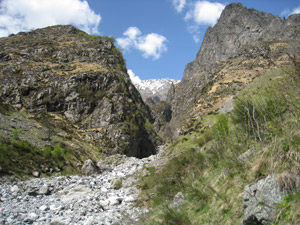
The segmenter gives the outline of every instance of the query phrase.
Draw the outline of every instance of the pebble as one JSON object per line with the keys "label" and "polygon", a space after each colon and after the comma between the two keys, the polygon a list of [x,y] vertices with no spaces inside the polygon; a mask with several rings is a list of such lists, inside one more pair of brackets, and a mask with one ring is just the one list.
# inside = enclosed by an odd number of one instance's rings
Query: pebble
{"label": "pebble", "polygon": [[[134,203],[138,200],[139,191],[136,185],[136,180],[131,175],[142,169],[144,164],[149,163],[154,163],[160,157],[157,155],[143,159],[139,159],[132,157],[118,156],[117,160],[110,165],[105,166],[108,168],[99,174],[91,176],[68,176],[45,178],[35,178],[30,180],[17,182],[12,184],[6,183],[0,183],[0,224],[28,224],[73,225],[93,224],[110,225],[115,224],[130,225],[136,223],[141,216],[146,214],[149,210],[144,206],[137,207]],[[116,180],[122,180],[120,187],[116,189],[114,186]]]}

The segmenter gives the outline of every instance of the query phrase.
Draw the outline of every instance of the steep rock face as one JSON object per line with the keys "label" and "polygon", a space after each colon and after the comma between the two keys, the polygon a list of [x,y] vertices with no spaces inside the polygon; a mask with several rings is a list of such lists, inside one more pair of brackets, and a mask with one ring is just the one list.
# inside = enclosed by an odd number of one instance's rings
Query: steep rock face
{"label": "steep rock face", "polygon": [[214,27],[208,29],[206,33],[201,47],[195,60],[186,66],[182,80],[174,93],[170,94],[171,98],[168,99],[172,106],[172,119],[171,124],[173,128],[178,128],[181,122],[190,116],[189,114],[194,107],[200,97],[204,95],[211,87],[213,77],[219,73],[224,67],[223,62],[234,56],[246,46],[257,42],[272,41],[300,40],[300,15],[293,15],[284,21],[279,17],[252,9],[248,9],[240,4],[230,4],[224,9],[218,22]]}
{"label": "steep rock face", "polygon": [[299,39],[300,35],[299,25],[300,21],[300,15],[291,15],[288,19],[284,20],[277,16],[271,14],[258,11],[254,9],[247,9],[241,4],[229,4],[224,10],[221,15],[217,24],[213,27],[207,29],[203,42],[195,60],[186,67],[184,74],[183,79],[190,79],[193,75],[198,74],[203,71],[212,72],[215,61],[224,61],[234,54],[245,45],[255,42],[262,41],[268,41],[275,40],[279,41],[284,40],[292,40]]}
{"label": "steep rock face", "polygon": [[3,101],[18,109],[24,109],[33,115],[42,111],[62,115],[67,122],[77,127],[82,136],[100,147],[101,151],[109,153],[121,153],[131,156],[144,157],[155,152],[154,133],[143,125],[149,120],[152,121],[149,110],[142,100],[136,89],[130,81],[122,55],[114,45],[112,38],[91,36],[71,26],[54,26],[26,33],[23,32],[9,37],[0,39],[0,95]]}

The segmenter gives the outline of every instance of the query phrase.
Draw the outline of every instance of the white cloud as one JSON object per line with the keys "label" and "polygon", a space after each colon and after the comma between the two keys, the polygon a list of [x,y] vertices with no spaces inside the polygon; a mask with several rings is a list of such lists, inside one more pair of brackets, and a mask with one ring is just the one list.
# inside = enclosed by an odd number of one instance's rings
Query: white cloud
{"label": "white cloud", "polygon": [[134,85],[142,83],[141,79],[136,75],[135,75],[133,71],[129,69],[128,71],[127,69],[127,72],[130,78]]}
{"label": "white cloud", "polygon": [[191,9],[186,13],[185,20],[189,20],[192,19],[196,24],[201,25],[208,25],[212,26],[215,25],[222,12],[225,7],[225,5],[216,2],[212,3],[208,1],[198,1],[193,4]]}
{"label": "white cloud", "polygon": [[299,14],[300,12],[300,6],[297,7],[291,10],[289,9],[285,9],[281,12],[280,16],[283,17],[287,17],[293,14]]}
{"label": "white cloud", "polygon": [[293,10],[291,14],[299,14],[300,12],[300,6],[294,9]]}
{"label": "white cloud", "polygon": [[290,10],[289,9],[285,9],[281,12],[280,16],[283,17],[288,16],[290,14]]}
{"label": "white cloud", "polygon": [[161,53],[166,52],[167,50],[167,48],[164,42],[167,40],[164,36],[158,34],[152,33],[151,33],[140,39],[139,40],[137,44],[137,48],[142,51],[144,52],[144,57],[147,58],[151,56],[153,56],[155,60],[156,59],[160,58]]}
{"label": "white cloud", "polygon": [[176,10],[176,11],[180,13],[182,11],[186,4],[186,0],[173,0],[173,5]]}
{"label": "white cloud", "polygon": [[123,34],[133,40],[134,39],[138,36],[141,35],[141,31],[136,27],[129,27]]}
{"label": "white cloud", "polygon": [[143,52],[143,56],[146,58],[153,57],[153,59],[158,59],[162,56],[160,55],[168,50],[166,44],[167,40],[164,36],[154,33],[149,34],[145,35],[142,35],[141,31],[136,27],[130,27],[123,33],[124,37],[118,38],[116,40],[118,45],[125,50],[128,50],[132,48],[136,49],[142,52]]}
{"label": "white cloud", "polygon": [[222,4],[217,2],[213,3],[210,2],[205,0],[206,1],[197,1],[188,5],[190,7],[189,8],[186,13],[184,18],[187,23],[187,29],[188,31],[192,36],[195,42],[196,43],[200,42],[200,38],[199,37],[204,27],[206,30],[206,26],[214,26],[217,22],[222,12],[225,7],[226,6]]}
{"label": "white cloud", "polygon": [[72,24],[89,33],[98,33],[98,26],[101,20],[101,16],[93,11],[89,6],[87,0],[2,0],[0,3],[0,36],[6,36],[12,33],[16,33],[20,31],[27,31],[33,29],[59,24]]}

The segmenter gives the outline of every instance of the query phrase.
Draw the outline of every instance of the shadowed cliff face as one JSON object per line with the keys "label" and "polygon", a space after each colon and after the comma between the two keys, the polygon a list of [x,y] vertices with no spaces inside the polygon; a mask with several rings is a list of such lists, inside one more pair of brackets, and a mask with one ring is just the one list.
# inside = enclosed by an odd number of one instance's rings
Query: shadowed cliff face
{"label": "shadowed cliff face", "polygon": [[152,121],[149,110],[142,100],[139,94],[129,79],[123,57],[113,43],[114,38],[91,36],[71,26],[54,26],[26,33],[23,32],[9,37],[0,39],[0,95],[4,101],[19,110],[24,109],[29,113],[34,115],[40,112],[54,113],[61,116],[68,123],[75,127],[85,139],[98,146],[102,151],[110,154],[115,153],[122,153],[130,156],[143,157],[155,153],[155,135],[150,128],[144,127],[147,122]]}
{"label": "shadowed cliff face", "polygon": [[171,123],[173,128],[177,128],[184,119],[188,118],[190,112],[201,96],[209,91],[211,86],[213,77],[224,67],[223,62],[234,56],[246,46],[254,43],[268,41],[279,41],[300,40],[300,15],[291,15],[288,19],[284,20],[277,16],[252,9],[247,9],[241,4],[230,4],[223,11],[217,24],[213,27],[207,29],[203,42],[195,60],[187,65],[185,70],[182,81],[177,88],[170,101],[172,105],[172,119]]}

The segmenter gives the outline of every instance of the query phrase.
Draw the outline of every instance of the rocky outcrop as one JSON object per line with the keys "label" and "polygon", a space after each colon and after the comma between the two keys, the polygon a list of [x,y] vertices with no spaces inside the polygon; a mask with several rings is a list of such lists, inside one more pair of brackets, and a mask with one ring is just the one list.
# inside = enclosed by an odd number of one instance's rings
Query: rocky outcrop
{"label": "rocky outcrop", "polygon": [[81,171],[82,173],[83,174],[87,176],[89,176],[97,173],[98,172],[98,168],[97,167],[93,162],[93,161],[89,159],[87,160],[86,160],[82,167]]}
{"label": "rocky outcrop", "polygon": [[267,13],[258,11],[254,9],[248,9],[241,4],[234,3],[227,6],[222,13],[217,24],[213,27],[207,29],[204,39],[195,61],[191,62],[186,68],[184,74],[183,79],[187,79],[192,78],[195,74],[199,74],[203,71],[212,72],[215,62],[225,60],[237,53],[239,49],[248,44],[261,41],[270,41],[275,40],[279,41],[288,40],[296,40],[300,38],[300,31],[299,29],[300,15],[293,15],[287,18],[286,20],[274,15]]}
{"label": "rocky outcrop", "polygon": [[263,179],[262,179],[255,183],[246,186],[243,193],[244,207],[244,216],[243,223],[244,225],[263,224],[269,224],[274,217],[278,204],[283,201],[285,196],[291,191],[299,188],[299,177],[294,179],[292,183],[287,179],[283,182],[289,182],[292,186],[288,187],[284,185],[280,184],[274,175],[270,175]]}
{"label": "rocky outcrop", "polygon": [[[207,29],[203,42],[195,60],[187,65],[181,82],[174,93],[170,93],[171,98],[168,99],[172,106],[172,121],[173,129],[179,127],[181,121],[189,117],[196,104],[200,97],[207,93],[213,85],[213,80],[218,74],[229,62],[223,63],[241,52],[243,48],[249,45],[254,45],[258,42],[262,43],[268,41],[292,41],[300,39],[300,15],[293,15],[286,19],[286,20],[274,15],[258,11],[254,9],[247,9],[241,4],[229,4],[223,11],[217,24],[213,27]],[[266,57],[267,52],[260,46],[257,50],[261,51],[263,55],[258,54],[258,59]]]}
{"label": "rocky outcrop", "polygon": [[151,107],[152,113],[155,119],[155,121],[153,124],[154,129],[155,129],[164,140],[169,141],[169,140],[171,136],[170,128],[168,125],[171,120],[172,116],[172,114],[171,105],[165,101],[161,101],[154,104]]}
{"label": "rocky outcrop", "polygon": [[25,33],[21,33],[0,39],[0,95],[3,101],[20,110],[24,109],[29,113],[33,115],[43,112],[59,115],[69,124],[77,128],[79,134],[91,143],[98,146],[104,152],[109,154],[120,153],[130,156],[143,157],[155,153],[155,133],[145,127],[145,122],[152,122],[151,113],[130,81],[123,58],[119,50],[113,45],[113,38],[88,35],[72,26],[54,26]]}

